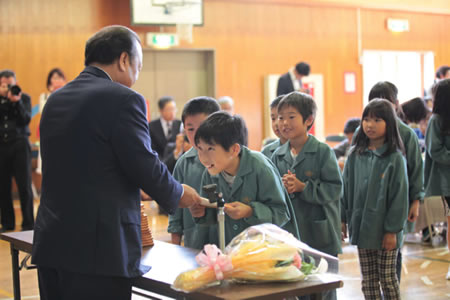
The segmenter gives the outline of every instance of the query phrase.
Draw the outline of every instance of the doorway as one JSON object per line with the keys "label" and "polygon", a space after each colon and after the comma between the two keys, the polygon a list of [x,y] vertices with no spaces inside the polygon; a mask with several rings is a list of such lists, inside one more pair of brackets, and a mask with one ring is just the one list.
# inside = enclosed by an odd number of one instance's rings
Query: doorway
{"label": "doorway", "polygon": [[148,107],[148,116],[149,120],[159,117],[158,99],[164,96],[173,96],[177,105],[177,118],[181,118],[181,115],[184,104],[191,98],[199,96],[206,96],[215,97],[215,53],[213,49],[173,49],[165,50],[143,49],[143,67],[140,73],[139,78],[133,87],[136,91],[143,95],[147,102]]}
{"label": "doorway", "polygon": [[372,87],[379,81],[389,81],[396,85],[399,91],[398,96],[399,102],[402,103],[416,97],[422,97],[426,89],[430,88],[433,83],[434,77],[434,53],[430,51],[423,52],[405,51],[386,51],[364,50],[362,59],[363,73],[363,105],[366,106],[368,102],[368,95]]}

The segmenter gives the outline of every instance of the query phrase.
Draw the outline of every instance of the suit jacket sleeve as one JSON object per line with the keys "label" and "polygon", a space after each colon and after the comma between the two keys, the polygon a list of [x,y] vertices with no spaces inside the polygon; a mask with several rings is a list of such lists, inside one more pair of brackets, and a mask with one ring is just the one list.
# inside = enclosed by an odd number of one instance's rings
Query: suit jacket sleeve
{"label": "suit jacket sleeve", "polygon": [[288,74],[284,74],[279,78],[277,88],[277,96],[284,95],[294,91],[294,89],[291,81]]}
{"label": "suit jacket sleeve", "polygon": [[120,166],[130,181],[135,183],[162,206],[170,214],[174,213],[183,192],[182,186],[176,181],[172,177],[164,164],[160,162],[156,153],[151,148],[151,142],[145,115],[145,103],[143,97],[137,94],[132,94],[122,102],[121,106],[118,111],[115,123],[112,130],[112,145]]}

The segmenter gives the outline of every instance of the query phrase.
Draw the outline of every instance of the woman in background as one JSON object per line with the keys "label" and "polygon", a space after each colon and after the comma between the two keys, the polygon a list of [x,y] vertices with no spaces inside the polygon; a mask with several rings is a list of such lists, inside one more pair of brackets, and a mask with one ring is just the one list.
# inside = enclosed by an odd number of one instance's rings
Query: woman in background
{"label": "woman in background", "polygon": [[51,93],[60,88],[66,84],[66,80],[65,76],[63,72],[60,68],[53,68],[49,73],[47,77],[47,81],[46,84],[48,92],[45,92],[40,95],[39,102],[39,110],[41,114],[43,109],[43,108],[47,100]]}

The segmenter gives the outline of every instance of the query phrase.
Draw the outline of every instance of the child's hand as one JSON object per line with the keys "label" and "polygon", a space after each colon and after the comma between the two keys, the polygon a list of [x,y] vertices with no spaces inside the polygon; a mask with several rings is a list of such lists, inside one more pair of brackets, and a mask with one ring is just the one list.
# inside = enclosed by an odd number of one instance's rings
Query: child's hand
{"label": "child's hand", "polygon": [[289,170],[288,169],[288,174],[283,175],[282,180],[286,189],[287,190],[289,194],[291,194],[295,192],[301,192],[303,191],[305,187],[305,183],[304,183],[297,178],[295,174],[294,174]]}
{"label": "child's hand", "polygon": [[389,251],[395,249],[396,247],[397,239],[396,237],[396,233],[385,233],[382,244],[382,248],[385,250]]}
{"label": "child's hand", "polygon": [[347,234],[347,224],[343,222],[341,224],[341,240],[344,241],[344,239],[348,237]]}
{"label": "child's hand", "polygon": [[193,217],[198,218],[203,217],[205,214],[205,206],[203,206],[199,204],[196,204],[190,207],[189,208],[189,209]]}
{"label": "child's hand", "polygon": [[171,233],[171,242],[172,244],[181,245],[182,235],[183,234],[177,233]]}
{"label": "child's hand", "polygon": [[413,222],[415,222],[417,219],[419,215],[419,208],[420,204],[419,200],[414,200],[410,208],[408,216],[408,221]]}
{"label": "child's hand", "polygon": [[252,207],[241,202],[237,201],[236,202],[226,203],[224,208],[224,212],[233,219],[236,220],[249,217],[253,215],[253,211]]}

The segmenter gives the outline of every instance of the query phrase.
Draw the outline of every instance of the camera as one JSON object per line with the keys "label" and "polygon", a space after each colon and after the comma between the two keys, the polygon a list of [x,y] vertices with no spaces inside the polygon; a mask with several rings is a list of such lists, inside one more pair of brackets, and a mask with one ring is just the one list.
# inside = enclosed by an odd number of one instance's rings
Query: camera
{"label": "camera", "polygon": [[8,88],[11,93],[11,95],[16,96],[18,96],[21,92],[21,88],[17,85],[8,85]]}

